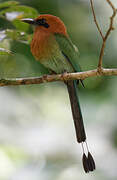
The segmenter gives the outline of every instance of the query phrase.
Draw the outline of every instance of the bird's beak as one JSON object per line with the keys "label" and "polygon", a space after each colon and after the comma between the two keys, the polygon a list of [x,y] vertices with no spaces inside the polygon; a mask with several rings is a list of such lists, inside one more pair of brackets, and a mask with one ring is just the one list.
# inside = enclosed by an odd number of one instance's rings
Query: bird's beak
{"label": "bird's beak", "polygon": [[36,23],[34,19],[29,18],[25,18],[20,20],[23,22],[26,23],[33,25],[36,25]]}

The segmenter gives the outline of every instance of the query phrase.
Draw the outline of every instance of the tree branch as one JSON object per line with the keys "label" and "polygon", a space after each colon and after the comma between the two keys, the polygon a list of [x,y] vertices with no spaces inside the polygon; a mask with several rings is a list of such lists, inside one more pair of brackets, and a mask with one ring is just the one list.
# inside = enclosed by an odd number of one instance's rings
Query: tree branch
{"label": "tree branch", "polygon": [[112,30],[114,30],[113,23],[114,23],[114,19],[117,13],[117,10],[114,6],[110,0],[106,0],[108,4],[109,4],[113,11],[113,13],[111,17],[110,18],[110,22],[109,27],[105,35],[105,37],[103,34],[101,30],[97,21],[94,9],[93,0],[90,0],[92,12],[93,13],[94,21],[99,32],[101,36],[103,41],[99,57],[98,67],[98,71],[101,72],[102,70],[102,64],[104,53],[106,42]]}
{"label": "tree branch", "polygon": [[4,86],[19,85],[25,85],[38,84],[45,83],[49,82],[70,80],[79,79],[83,79],[83,80],[90,77],[101,76],[113,76],[111,75],[117,76],[117,69],[102,69],[101,73],[96,69],[92,70],[91,70],[83,72],[73,73],[69,73],[53,75],[46,75],[39,77],[23,78],[10,79],[4,78],[6,79],[0,79],[0,86]]}

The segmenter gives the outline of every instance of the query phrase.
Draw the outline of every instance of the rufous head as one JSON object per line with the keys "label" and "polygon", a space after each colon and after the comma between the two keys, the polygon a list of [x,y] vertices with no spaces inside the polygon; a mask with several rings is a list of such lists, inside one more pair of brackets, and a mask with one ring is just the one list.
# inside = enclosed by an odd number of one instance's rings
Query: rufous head
{"label": "rufous head", "polygon": [[41,15],[34,19],[22,19],[22,21],[30,24],[35,25],[36,30],[40,30],[44,31],[48,33],[58,33],[62,34],[67,35],[67,31],[65,26],[61,19],[57,17],[49,14],[44,14],[42,15]]}

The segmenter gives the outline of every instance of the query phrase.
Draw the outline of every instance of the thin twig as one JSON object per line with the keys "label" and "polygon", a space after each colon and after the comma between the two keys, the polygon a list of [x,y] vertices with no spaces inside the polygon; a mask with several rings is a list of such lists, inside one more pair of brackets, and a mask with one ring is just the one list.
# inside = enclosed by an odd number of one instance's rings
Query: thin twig
{"label": "thin twig", "polygon": [[93,13],[94,21],[99,32],[103,40],[103,41],[100,52],[98,66],[98,72],[100,72],[101,74],[102,68],[102,64],[104,53],[105,48],[106,44],[106,42],[112,30],[114,30],[113,23],[114,23],[114,19],[117,13],[117,10],[116,9],[110,0],[106,0],[108,4],[109,4],[113,11],[113,13],[111,17],[110,18],[110,22],[109,27],[105,35],[105,37],[103,34],[96,19],[96,17],[94,9],[93,0],[90,0],[92,12]]}
{"label": "thin twig", "polygon": [[102,34],[101,28],[100,28],[98,23],[97,20],[94,9],[93,0],[90,0],[91,7],[94,19],[94,21],[99,32],[103,40],[104,39],[103,32]]}
{"label": "thin twig", "polygon": [[114,30],[113,24],[114,20],[115,15],[116,17],[117,11],[117,10],[114,6],[110,0],[107,0],[108,3],[111,7],[113,11],[113,13],[111,17],[110,18],[110,24],[107,32],[104,39],[107,40],[108,37],[111,31]]}
{"label": "thin twig", "polygon": [[85,79],[90,77],[103,76],[113,76],[111,75],[117,76],[117,69],[102,69],[101,73],[99,73],[97,69],[93,69],[95,70],[91,70],[83,72],[73,73],[69,73],[53,75],[45,75],[40,77],[24,78],[20,78],[12,79],[14,78],[9,79],[5,78],[4,79],[0,79],[0,86],[4,86],[19,85],[25,85],[38,84],[45,83],[49,82],[70,80],[81,79]]}
{"label": "thin twig", "polygon": [[110,22],[109,27],[104,37],[101,49],[100,53],[98,66],[98,70],[101,71],[102,66],[102,62],[104,54],[104,50],[105,48],[106,42],[112,30],[114,30],[113,24],[114,22],[114,17],[116,16],[117,12],[117,11],[114,6],[110,0],[107,0],[108,3],[111,7],[113,11],[113,13],[111,17],[110,18]]}

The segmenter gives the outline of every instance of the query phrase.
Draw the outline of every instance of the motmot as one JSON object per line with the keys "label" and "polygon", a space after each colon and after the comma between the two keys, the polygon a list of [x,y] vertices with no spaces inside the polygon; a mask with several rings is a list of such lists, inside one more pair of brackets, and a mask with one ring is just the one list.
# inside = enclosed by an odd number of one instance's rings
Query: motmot
{"label": "motmot", "polygon": [[[69,72],[69,73],[76,72],[81,72],[81,70],[80,66],[78,62],[79,58],[79,53],[77,48],[72,42],[67,32],[67,29],[62,20],[58,17],[48,14],[43,14],[36,17],[38,18],[33,19],[27,18],[21,20],[24,22],[34,26],[34,32],[32,40],[31,45],[30,44],[32,54],[35,58],[38,61],[47,68],[50,72],[58,74],[66,73]],[[83,152],[82,160],[84,169],[86,173],[95,170],[95,162],[89,150],[86,139],[86,135],[84,126],[83,119],[80,107],[78,95],[78,87],[79,81],[80,81],[83,85],[82,80],[68,80],[70,81],[64,81],[64,82],[67,87],[69,95],[71,106],[72,113],[75,127],[77,142],[82,144]],[[84,145],[86,145],[85,147],[84,149]],[[87,149],[87,153],[85,152]]]}

